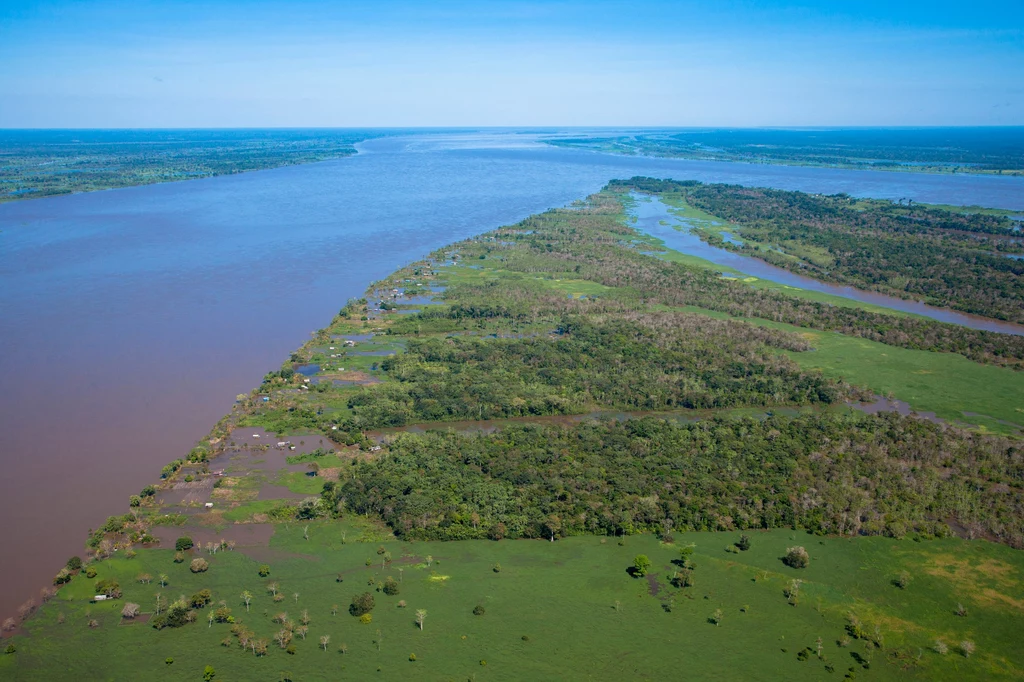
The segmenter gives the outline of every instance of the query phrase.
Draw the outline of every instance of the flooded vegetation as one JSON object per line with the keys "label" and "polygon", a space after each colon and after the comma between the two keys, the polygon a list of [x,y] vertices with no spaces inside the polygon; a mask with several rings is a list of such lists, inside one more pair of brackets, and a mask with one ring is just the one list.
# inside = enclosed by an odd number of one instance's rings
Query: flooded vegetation
{"label": "flooded vegetation", "polygon": [[[220,651],[219,667],[258,674],[265,659],[280,660],[271,640],[300,667],[351,654],[342,637],[367,650],[345,666],[380,660],[380,639],[363,641],[367,621],[396,639],[419,636],[427,611],[445,618],[439,627],[500,613],[524,644],[539,635],[508,608],[544,597],[544,589],[523,589],[522,579],[543,564],[548,583],[564,574],[553,567],[592,555],[581,581],[559,593],[573,605],[593,596],[591,585],[607,580],[608,615],[636,611],[686,619],[702,590],[721,591],[717,602],[751,619],[759,632],[798,616],[800,588],[786,572],[815,570],[811,561],[825,556],[835,586],[823,591],[814,627],[838,638],[862,622],[847,604],[838,616],[829,590],[850,590],[849,570],[863,580],[863,551],[875,552],[887,572],[909,556],[901,537],[922,542],[919,560],[937,562],[938,547],[1006,563],[999,595],[1016,595],[1024,569],[1013,548],[1024,546],[1024,509],[1013,473],[1022,457],[1018,425],[983,397],[958,414],[950,399],[933,415],[899,392],[882,398],[886,382],[909,382],[916,370],[904,354],[923,354],[965,396],[982,384],[994,395],[1020,388],[1021,338],[863,308],[854,300],[841,307],[730,276],[656,242],[628,214],[636,187],[619,184],[580,202],[439,250],[376,282],[245,394],[202,441],[163,468],[160,479],[129,498],[129,513],[111,517],[88,536],[86,564],[60,573],[60,602],[26,609],[28,636],[16,664],[50,670],[41,653],[59,650],[57,607],[92,624],[83,633],[92,641],[130,640],[141,670],[163,671],[167,643],[185,646],[184,660]],[[879,624],[873,631],[901,661],[951,626],[885,599],[894,579],[874,571],[857,613],[897,613],[912,629]],[[1017,667],[1011,634],[984,624],[973,636]],[[950,599],[954,588],[936,584],[921,598],[927,606]],[[622,629],[620,618],[610,630],[593,614],[597,638]],[[419,613],[414,627],[402,621],[406,600]],[[943,658],[916,663],[930,671],[950,668]],[[429,661],[438,649],[417,638],[415,644]],[[855,343],[866,358],[850,359],[844,343]],[[779,562],[801,548],[802,566]],[[177,591],[194,594],[180,602],[162,602]],[[992,540],[979,549],[957,536]],[[975,600],[971,611],[986,615],[991,607]],[[285,605],[300,614],[291,631]],[[485,634],[473,645],[496,651]],[[726,551],[692,547],[724,542]],[[318,639],[301,644],[314,624]],[[879,334],[880,323],[902,333]]]}

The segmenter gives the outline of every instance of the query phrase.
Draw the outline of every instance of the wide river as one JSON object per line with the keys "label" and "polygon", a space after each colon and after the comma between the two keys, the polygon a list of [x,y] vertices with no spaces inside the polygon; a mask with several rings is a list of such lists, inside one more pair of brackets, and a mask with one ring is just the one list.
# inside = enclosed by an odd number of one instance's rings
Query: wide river
{"label": "wide river", "polygon": [[537,143],[531,134],[490,133],[388,137],[364,142],[357,156],[336,161],[217,178],[3,204],[0,208],[0,517],[4,520],[5,548],[0,557],[0,619],[46,584],[70,554],[80,553],[87,530],[127,508],[128,496],[154,480],[163,464],[184,454],[231,406],[235,395],[253,387],[313,330],[324,325],[348,297],[360,295],[368,283],[441,246],[580,198],[601,188],[609,179],[646,175],[918,201],[1024,209],[1024,179],[958,175],[932,175],[624,157],[554,148]]}

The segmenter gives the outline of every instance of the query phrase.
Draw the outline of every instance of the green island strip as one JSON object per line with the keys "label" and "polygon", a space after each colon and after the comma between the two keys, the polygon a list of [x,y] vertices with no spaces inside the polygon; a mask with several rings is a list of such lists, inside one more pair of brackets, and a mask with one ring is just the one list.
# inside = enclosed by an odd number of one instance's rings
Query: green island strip
{"label": "green island strip", "polygon": [[299,130],[210,130],[12,130],[0,131],[0,203],[35,198],[209,177],[342,158],[356,153],[354,144],[370,137],[373,132],[321,129]]}
{"label": "green island strip", "polygon": [[617,154],[748,163],[940,174],[972,174],[1010,176],[1024,176],[1024,163],[1015,137],[1019,139],[1020,131],[1011,129],[972,130],[938,129],[815,130],[777,129],[705,129],[701,130],[663,130],[639,131],[628,134],[592,134],[582,137],[554,137],[544,141],[554,146]]}
{"label": "green island strip", "polygon": [[[1024,451],[1020,437],[1021,360],[1016,340],[908,316],[831,304],[733,278],[667,250],[635,231],[626,210],[639,182],[625,182],[577,203],[442,249],[372,285],[235,406],[196,447],[89,537],[86,559],[71,558],[39,605],[28,602],[0,661],[0,677],[16,679],[382,679],[809,679],[1014,679],[1024,674],[1019,636],[1024,620]],[[948,421],[855,409],[881,392]]]}

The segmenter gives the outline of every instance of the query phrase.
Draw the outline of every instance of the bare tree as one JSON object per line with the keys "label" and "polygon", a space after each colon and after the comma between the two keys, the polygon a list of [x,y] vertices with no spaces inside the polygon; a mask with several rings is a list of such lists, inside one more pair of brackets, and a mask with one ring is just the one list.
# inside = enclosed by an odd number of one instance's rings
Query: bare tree
{"label": "bare tree", "polygon": [[969,658],[975,651],[976,647],[973,641],[969,640],[964,640],[960,642],[959,647],[960,652],[965,658]]}
{"label": "bare tree", "polygon": [[267,585],[267,590],[271,592],[276,597],[279,587],[278,582],[272,582]]}
{"label": "bare tree", "polygon": [[2,629],[5,631],[12,631],[17,627],[17,623],[14,618],[9,617],[3,621]]}
{"label": "bare tree", "polygon": [[122,617],[126,619],[133,619],[138,616],[140,612],[140,608],[139,604],[129,602],[125,604],[122,610]]}
{"label": "bare tree", "polygon": [[382,632],[379,628],[376,631],[376,637],[375,642],[378,652],[380,652],[383,640]]}
{"label": "bare tree", "polygon": [[427,615],[427,611],[424,609],[420,609],[416,611],[416,621],[422,632],[425,619]]}
{"label": "bare tree", "polygon": [[319,639],[320,645],[326,653],[327,647],[330,641],[330,635],[322,635]]}
{"label": "bare tree", "polygon": [[161,587],[165,587],[168,583],[169,579],[168,575],[164,574],[160,574],[159,577],[159,582],[161,586]]}
{"label": "bare tree", "polygon": [[241,599],[245,602],[247,612],[249,612],[251,600],[252,600],[252,595],[248,590],[241,592]]}
{"label": "bare tree", "polygon": [[299,593],[295,592],[293,595],[293,598],[296,603],[299,597]]}
{"label": "bare tree", "polygon": [[281,649],[285,649],[291,641],[292,633],[288,630],[283,628],[274,635],[274,641],[278,643]]}
{"label": "bare tree", "polygon": [[428,568],[430,567],[433,561],[433,557],[429,554],[426,558],[426,563]]}
{"label": "bare tree", "polygon": [[156,593],[155,597],[156,599],[156,604],[155,608],[156,612],[156,615],[160,615],[163,607],[166,606],[166,599],[164,598],[162,593]]}
{"label": "bare tree", "polygon": [[298,627],[295,631],[301,636],[304,641],[308,630],[308,626],[303,625]]}
{"label": "bare tree", "polygon": [[304,609],[300,616],[300,620],[301,624],[306,625],[310,624],[310,619],[308,609]]}

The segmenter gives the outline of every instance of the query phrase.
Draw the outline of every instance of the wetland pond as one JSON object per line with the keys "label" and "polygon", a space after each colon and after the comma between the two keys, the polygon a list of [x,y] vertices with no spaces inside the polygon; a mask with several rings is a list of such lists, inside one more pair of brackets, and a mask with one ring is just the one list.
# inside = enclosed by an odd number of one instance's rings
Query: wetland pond
{"label": "wetland pond", "polygon": [[444,246],[594,193],[612,179],[644,175],[924,202],[986,206],[1024,211],[1024,178],[902,173],[619,156],[545,146],[534,130],[471,133],[397,134],[360,143],[360,154],[339,160],[210,178],[0,204],[0,368],[5,390],[0,393],[0,468],[0,512],[12,551],[0,563],[0,617],[6,617],[50,580],[71,554],[81,553],[87,530],[126,510],[128,497],[156,479],[163,464],[184,455],[232,405],[236,395],[253,389],[315,330],[327,324],[348,298],[363,296],[368,285]]}

